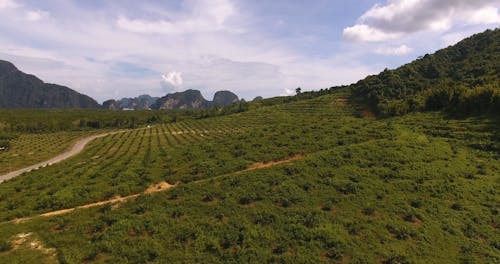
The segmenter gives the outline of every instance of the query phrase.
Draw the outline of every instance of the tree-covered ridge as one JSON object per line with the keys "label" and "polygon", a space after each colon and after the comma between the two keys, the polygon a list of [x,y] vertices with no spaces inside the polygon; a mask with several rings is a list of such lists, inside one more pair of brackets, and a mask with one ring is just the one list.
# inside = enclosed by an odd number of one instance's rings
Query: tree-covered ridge
{"label": "tree-covered ridge", "polygon": [[385,70],[379,74],[370,76],[352,85],[353,95],[362,99],[380,115],[396,115],[418,110],[442,109],[451,110],[455,113],[463,114],[490,113],[500,113],[500,29],[495,29],[476,34],[454,45],[438,51],[431,55],[427,54],[410,63],[393,70]]}

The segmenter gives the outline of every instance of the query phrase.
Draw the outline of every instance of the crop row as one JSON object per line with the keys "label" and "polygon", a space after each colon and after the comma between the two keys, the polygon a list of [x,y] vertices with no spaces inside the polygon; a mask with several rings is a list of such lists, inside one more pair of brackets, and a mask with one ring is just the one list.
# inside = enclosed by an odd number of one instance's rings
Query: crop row
{"label": "crop row", "polygon": [[12,140],[9,149],[0,152],[0,174],[4,173],[33,164],[46,160],[65,150],[78,138],[83,136],[84,132],[56,132],[58,133],[35,134],[23,134]]}
{"label": "crop row", "polygon": [[228,122],[191,121],[160,125],[118,133],[105,137],[97,139],[89,144],[83,153],[57,164],[35,171],[26,174],[0,185],[0,215],[7,218],[20,217],[33,213],[65,208],[80,205],[86,203],[110,198],[117,195],[126,195],[139,192],[143,190],[152,183],[164,180],[166,176],[174,173],[172,154],[178,146],[195,144],[212,139],[218,140],[227,135],[241,132],[242,128],[232,128]]}

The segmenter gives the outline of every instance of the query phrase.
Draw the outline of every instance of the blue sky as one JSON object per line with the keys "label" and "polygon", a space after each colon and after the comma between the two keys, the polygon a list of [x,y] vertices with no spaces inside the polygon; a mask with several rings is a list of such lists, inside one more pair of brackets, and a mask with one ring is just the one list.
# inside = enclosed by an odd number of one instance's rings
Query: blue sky
{"label": "blue sky", "polygon": [[465,37],[500,25],[500,0],[366,0],[348,1],[326,0],[246,0],[103,1],[93,0],[82,1],[62,0],[0,0],[0,59],[11,61],[23,71],[34,74],[45,81],[65,85],[102,101],[106,99],[140,95],[145,93],[157,96],[186,89],[199,89],[209,99],[216,90],[230,90],[247,99],[260,95],[266,97],[289,94],[299,85],[304,90],[317,89],[354,82],[368,75],[409,62],[419,56],[453,44]]}

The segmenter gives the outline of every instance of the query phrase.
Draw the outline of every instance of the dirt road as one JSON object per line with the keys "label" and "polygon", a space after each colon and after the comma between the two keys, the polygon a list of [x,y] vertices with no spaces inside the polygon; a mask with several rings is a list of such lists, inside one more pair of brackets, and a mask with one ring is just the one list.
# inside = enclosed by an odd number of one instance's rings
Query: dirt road
{"label": "dirt road", "polygon": [[[19,223],[25,222],[37,217],[50,217],[69,213],[75,211],[73,210],[88,208],[109,204],[113,204],[125,202],[131,199],[137,198],[139,196],[145,194],[149,194],[158,192],[162,192],[178,186],[180,183],[178,182],[173,185],[163,181],[159,183],[151,185],[151,186],[142,192],[121,197],[122,196],[117,196],[107,200],[104,200],[70,208],[53,211],[29,217],[15,219],[6,222],[10,222]],[[191,182],[195,184],[206,182],[218,178],[225,177],[231,175],[237,175],[246,172],[280,165],[290,163],[294,161],[298,160],[304,157],[304,154],[296,154],[296,155],[280,160],[275,161],[259,162],[253,164],[246,169],[221,175],[214,177],[209,178]]]}
{"label": "dirt road", "polygon": [[0,183],[4,181],[18,176],[24,173],[57,163],[76,155],[82,151],[87,144],[95,139],[107,136],[113,134],[126,132],[124,131],[114,131],[116,132],[111,132],[90,136],[79,140],[75,143],[71,149],[52,158],[46,161],[41,162],[21,169],[16,170],[0,176]]}

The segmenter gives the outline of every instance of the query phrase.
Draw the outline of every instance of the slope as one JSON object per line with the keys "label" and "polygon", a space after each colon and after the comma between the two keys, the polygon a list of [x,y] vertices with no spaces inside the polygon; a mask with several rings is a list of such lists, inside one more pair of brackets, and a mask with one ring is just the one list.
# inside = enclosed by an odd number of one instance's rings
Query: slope
{"label": "slope", "polygon": [[393,70],[385,70],[377,75],[370,76],[350,86],[355,97],[360,98],[380,114],[384,116],[398,115],[417,110],[434,110],[445,109],[460,114],[485,114],[489,113],[496,114],[500,113],[500,29],[495,29],[476,34],[454,45],[438,51],[432,55],[427,54],[410,63]]}

